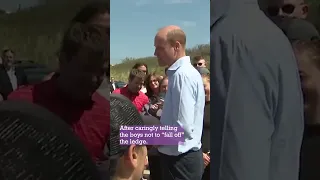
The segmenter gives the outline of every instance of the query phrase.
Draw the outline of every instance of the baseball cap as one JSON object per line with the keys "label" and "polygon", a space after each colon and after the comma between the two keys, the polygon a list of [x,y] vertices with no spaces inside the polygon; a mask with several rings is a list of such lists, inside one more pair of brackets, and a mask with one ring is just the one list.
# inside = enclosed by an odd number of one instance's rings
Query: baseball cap
{"label": "baseball cap", "polygon": [[319,34],[315,26],[311,23],[306,20],[302,19],[290,18],[284,18],[280,19],[277,19],[277,21],[274,21],[283,31],[286,35],[290,41],[301,40],[310,40],[319,39]]}
{"label": "baseball cap", "polygon": [[206,68],[202,67],[198,67],[197,69],[201,75],[209,75],[210,73],[210,71]]}
{"label": "baseball cap", "polygon": [[152,116],[147,116],[141,115],[133,104],[129,99],[124,96],[120,94],[111,94],[110,97],[110,135],[105,148],[105,154],[109,159],[109,170],[111,177],[115,173],[117,160],[124,154],[129,147],[130,146],[120,145],[120,126],[132,126],[155,125],[160,125],[160,121],[156,118]]}
{"label": "baseball cap", "polygon": [[74,180],[83,180],[88,179],[97,180],[101,178],[95,164],[92,160],[89,154],[79,139],[74,134],[67,123],[54,114],[42,107],[27,102],[17,101],[5,101],[0,103],[0,179],[13,180],[23,180],[32,177],[32,179],[47,180],[67,179]]}

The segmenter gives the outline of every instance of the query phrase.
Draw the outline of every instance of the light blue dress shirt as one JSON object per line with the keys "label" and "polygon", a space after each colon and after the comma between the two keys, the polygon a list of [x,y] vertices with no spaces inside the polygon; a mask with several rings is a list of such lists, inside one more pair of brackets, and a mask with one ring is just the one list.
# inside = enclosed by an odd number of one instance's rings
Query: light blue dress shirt
{"label": "light blue dress shirt", "polygon": [[189,56],[185,56],[177,60],[174,64],[169,67],[167,72],[168,78],[168,90],[165,97],[163,110],[162,115],[160,120],[162,125],[180,126],[184,129],[185,141],[173,146],[161,146],[158,148],[159,152],[167,155],[176,156],[187,152],[190,150],[197,150],[201,149],[201,139],[203,127],[203,120],[205,101],[205,95],[203,82],[200,74],[191,64]]}

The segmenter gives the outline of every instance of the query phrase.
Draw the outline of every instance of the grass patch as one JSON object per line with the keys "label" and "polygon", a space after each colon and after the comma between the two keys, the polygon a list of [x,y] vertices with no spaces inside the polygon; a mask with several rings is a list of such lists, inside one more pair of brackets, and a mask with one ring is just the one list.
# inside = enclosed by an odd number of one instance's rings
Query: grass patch
{"label": "grass patch", "polygon": [[70,21],[83,6],[92,0],[70,0],[66,1],[58,0],[42,0],[43,5],[21,10],[17,12],[9,14],[0,13],[0,48],[12,48],[16,53],[18,60],[31,60],[48,66],[53,69],[57,66],[56,53],[59,49],[63,34]]}

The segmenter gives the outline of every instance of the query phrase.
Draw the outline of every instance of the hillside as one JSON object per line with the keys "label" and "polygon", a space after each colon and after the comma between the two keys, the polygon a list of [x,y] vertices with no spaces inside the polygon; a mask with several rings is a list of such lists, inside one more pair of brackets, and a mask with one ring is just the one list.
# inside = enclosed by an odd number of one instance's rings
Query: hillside
{"label": "hillside", "polygon": [[[9,47],[15,50],[19,59],[27,59],[46,64],[52,67],[56,66],[55,55],[60,45],[60,41],[64,30],[70,20],[80,9],[84,4],[93,1],[91,0],[38,0],[43,5],[22,10],[16,13],[6,14],[0,10],[0,49]],[[152,57],[146,57],[144,58],[134,59],[128,58],[122,63],[112,68],[117,76],[121,76],[119,73],[127,72],[135,62],[140,61],[150,64],[150,68],[158,71],[162,71],[161,69],[157,68],[156,59]],[[319,29],[320,25],[319,16],[319,10],[320,0],[307,0],[310,5],[310,14],[309,19],[316,24]],[[194,54],[202,54],[201,50],[200,50]],[[209,57],[209,50],[203,52],[207,52]]]}
{"label": "hillside", "polygon": [[[164,74],[164,68],[159,67],[158,64],[156,57],[145,57],[141,58],[135,58],[137,59],[132,58],[128,58],[124,59],[121,63],[114,65],[111,68],[111,77],[113,77],[117,80],[123,81],[125,82],[127,81],[129,72],[134,65],[138,62],[142,62],[147,64],[150,72],[156,72],[159,74]],[[210,45],[208,44],[201,44],[203,45],[198,45],[190,49],[187,49],[187,55],[192,57],[193,58],[194,56],[201,55],[210,63]]]}
{"label": "hillside", "polygon": [[0,15],[0,27],[1,25],[0,34],[0,49],[8,47],[15,49],[18,58],[27,59],[46,64],[52,67],[56,65],[55,55],[60,45],[60,41],[62,37],[62,33],[65,29],[69,22],[81,8],[86,3],[92,0],[70,0],[66,1],[58,0],[54,1],[46,0],[43,5],[31,8],[25,9],[15,13]]}

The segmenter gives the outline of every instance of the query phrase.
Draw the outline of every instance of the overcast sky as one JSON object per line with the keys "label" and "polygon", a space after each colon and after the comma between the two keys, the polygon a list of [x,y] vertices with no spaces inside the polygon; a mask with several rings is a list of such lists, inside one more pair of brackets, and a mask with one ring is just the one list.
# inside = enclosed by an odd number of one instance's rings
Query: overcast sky
{"label": "overcast sky", "polygon": [[7,11],[13,11],[18,10],[16,9],[20,6],[18,5],[21,4],[21,8],[25,8],[34,6],[38,4],[39,0],[0,0],[0,8]]}

